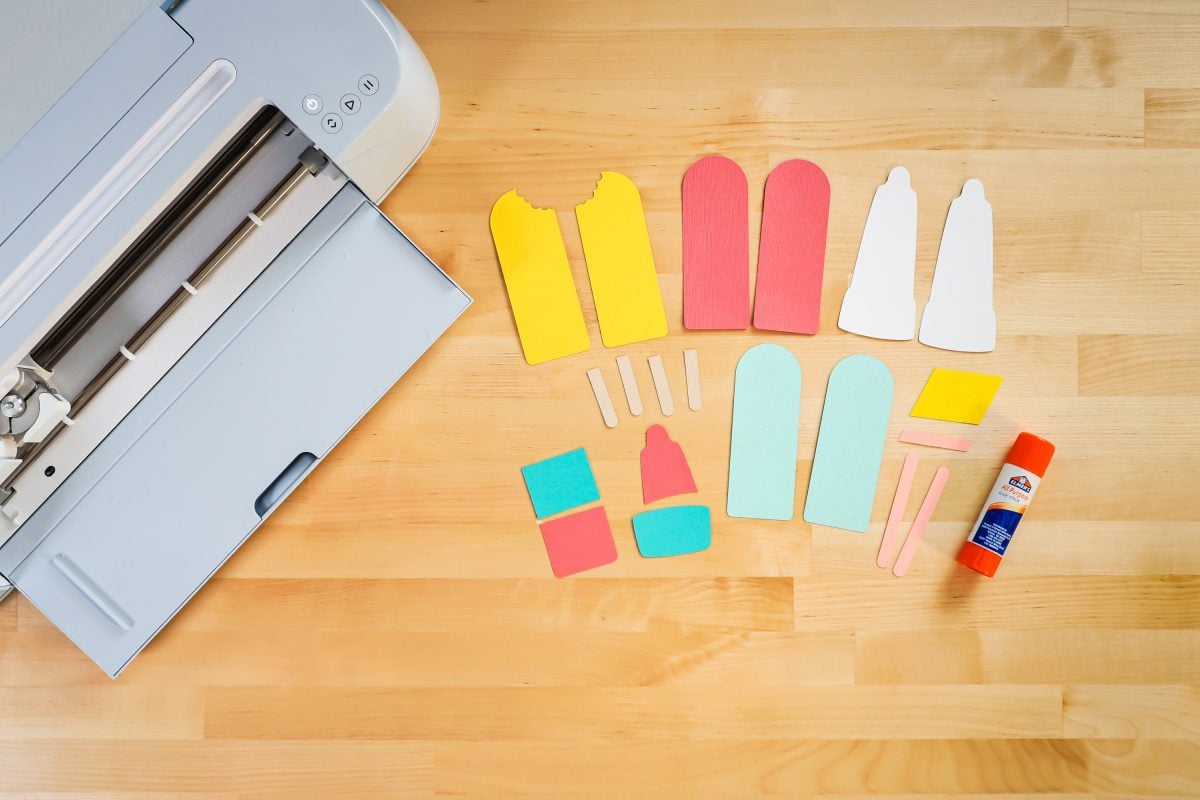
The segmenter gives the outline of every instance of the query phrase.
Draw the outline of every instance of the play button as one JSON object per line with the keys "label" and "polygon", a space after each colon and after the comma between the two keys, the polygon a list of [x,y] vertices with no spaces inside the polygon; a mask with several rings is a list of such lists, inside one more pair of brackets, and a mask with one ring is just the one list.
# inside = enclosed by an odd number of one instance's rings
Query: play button
{"label": "play button", "polygon": [[361,100],[356,94],[346,94],[341,98],[340,105],[343,112],[350,115],[358,113],[361,104]]}

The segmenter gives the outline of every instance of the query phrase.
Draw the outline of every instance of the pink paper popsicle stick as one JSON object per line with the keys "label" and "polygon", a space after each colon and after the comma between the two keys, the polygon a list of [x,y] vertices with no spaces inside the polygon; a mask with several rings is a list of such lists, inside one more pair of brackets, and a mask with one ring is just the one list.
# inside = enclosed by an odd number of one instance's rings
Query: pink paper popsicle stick
{"label": "pink paper popsicle stick", "polygon": [[902,520],[902,515],[905,510],[919,459],[915,453],[906,453],[893,502],[886,524],[877,560],[877,566],[886,569],[891,563],[895,546],[898,541]]}
{"label": "pink paper popsicle stick", "polygon": [[898,440],[903,443],[914,444],[950,450],[965,452],[969,451],[973,441],[962,437],[910,430],[903,430]]}
{"label": "pink paper popsicle stick", "polygon": [[916,517],[911,525],[908,536],[893,569],[894,576],[903,577],[906,573],[917,550],[926,528],[933,514],[949,476],[949,467],[941,466],[936,472]]}

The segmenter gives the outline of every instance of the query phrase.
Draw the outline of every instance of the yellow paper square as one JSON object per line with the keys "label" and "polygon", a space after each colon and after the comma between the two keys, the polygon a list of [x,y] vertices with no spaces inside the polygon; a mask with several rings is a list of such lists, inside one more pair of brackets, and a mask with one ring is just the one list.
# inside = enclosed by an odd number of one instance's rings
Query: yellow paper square
{"label": "yellow paper square", "polygon": [[998,376],[940,368],[935,368],[926,383],[911,412],[911,416],[977,425],[981,423],[1004,378]]}

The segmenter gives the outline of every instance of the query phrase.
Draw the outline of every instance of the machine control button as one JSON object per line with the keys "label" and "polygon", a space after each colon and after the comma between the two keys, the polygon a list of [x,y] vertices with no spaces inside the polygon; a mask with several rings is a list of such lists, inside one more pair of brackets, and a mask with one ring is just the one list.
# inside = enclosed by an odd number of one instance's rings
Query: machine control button
{"label": "machine control button", "polygon": [[307,94],[302,101],[302,106],[305,112],[310,115],[315,115],[319,113],[323,107],[323,102],[319,95],[313,94]]}
{"label": "machine control button", "polygon": [[341,98],[340,105],[341,110],[346,114],[353,115],[359,112],[362,101],[356,94],[348,93]]}
{"label": "machine control button", "polygon": [[379,80],[373,74],[365,74],[358,80],[358,87],[362,94],[369,96],[376,94],[379,88]]}
{"label": "machine control button", "polygon": [[330,113],[325,115],[322,121],[323,129],[328,133],[336,133],[340,131],[343,125],[343,121],[341,116],[335,113]]}

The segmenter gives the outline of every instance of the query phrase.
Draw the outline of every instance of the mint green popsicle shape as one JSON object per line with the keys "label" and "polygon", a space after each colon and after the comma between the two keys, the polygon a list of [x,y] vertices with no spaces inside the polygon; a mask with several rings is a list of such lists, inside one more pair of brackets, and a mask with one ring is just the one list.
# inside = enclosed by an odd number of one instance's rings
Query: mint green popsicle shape
{"label": "mint green popsicle shape", "polygon": [[832,370],[829,378],[803,517],[807,522],[864,533],[869,527],[893,397],[893,381],[890,371],[881,361],[869,355],[851,355],[841,360]]}
{"label": "mint green popsicle shape", "polygon": [[801,370],[792,352],[776,344],[761,344],[747,350],[740,360],[735,372],[734,403],[727,503],[727,512],[730,517],[776,520],[789,520],[793,518],[800,408]]}

